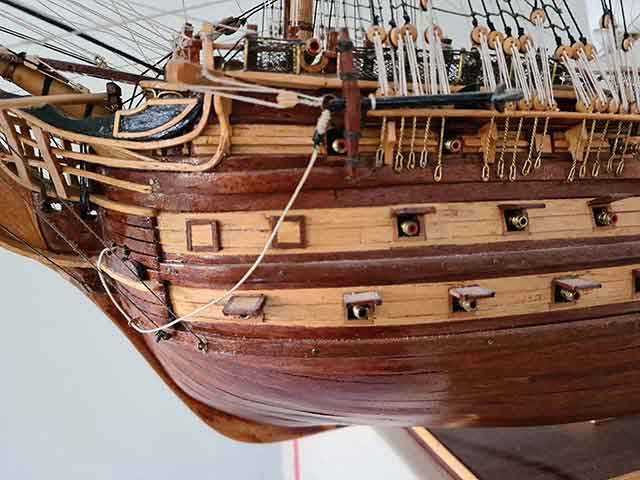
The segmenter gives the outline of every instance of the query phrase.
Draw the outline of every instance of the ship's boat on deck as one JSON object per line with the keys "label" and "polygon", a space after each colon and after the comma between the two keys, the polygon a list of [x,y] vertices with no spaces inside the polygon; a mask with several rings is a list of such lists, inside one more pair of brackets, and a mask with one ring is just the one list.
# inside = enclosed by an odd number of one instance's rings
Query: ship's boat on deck
{"label": "ship's boat on deck", "polygon": [[[612,12],[603,12],[602,31],[612,33],[611,49],[600,56],[584,38],[549,52],[542,32],[559,21],[542,7],[514,20],[531,20],[517,36],[473,23],[471,50],[453,50],[433,20],[434,2],[401,3],[411,12],[388,32],[377,14],[366,31],[328,28],[307,0],[300,0],[282,15],[286,31],[281,38],[270,38],[235,18],[203,27],[197,36],[186,28],[162,79],[137,79],[146,100],[137,108],[123,109],[117,86],[111,83],[105,95],[90,95],[9,53],[1,55],[3,73],[36,97],[3,96],[0,102],[1,153],[0,160],[0,245],[55,269],[87,294],[124,333],[167,384],[206,423],[232,438],[259,442],[281,440],[345,425],[505,426],[550,424],[636,414],[640,409],[640,164],[638,160],[640,81],[630,36],[617,43]],[[220,44],[223,32],[240,29],[245,33],[236,43]]]}

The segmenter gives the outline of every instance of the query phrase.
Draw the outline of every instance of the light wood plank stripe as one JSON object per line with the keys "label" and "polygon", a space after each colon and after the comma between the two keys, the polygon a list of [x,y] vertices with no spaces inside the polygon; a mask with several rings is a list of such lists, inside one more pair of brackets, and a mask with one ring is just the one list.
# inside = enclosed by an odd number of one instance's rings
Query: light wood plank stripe
{"label": "light wood plank stripe", "polygon": [[[464,321],[548,312],[554,312],[636,301],[640,299],[640,295],[635,293],[632,270],[640,268],[640,264],[628,266],[566,272],[452,282],[354,287],[294,289],[274,290],[264,289],[239,292],[248,295],[263,294],[268,297],[264,310],[264,322],[272,324],[316,327],[339,326],[362,326],[361,322],[346,321],[343,295],[358,292],[378,292],[382,298],[382,305],[377,306],[372,326],[431,324],[446,321]],[[178,315],[184,315],[226,292],[219,290],[171,285],[169,289],[170,297]],[[572,275],[602,282],[602,288],[583,292],[578,303],[554,303],[552,281],[556,278]],[[479,300],[477,312],[467,313],[452,312],[449,295],[449,288],[477,285],[493,290],[496,297]],[[251,322],[222,315],[223,305],[215,305],[193,319],[197,322]]]}
{"label": "light wood plank stripe", "polygon": [[[613,204],[613,209],[620,220],[615,228],[596,228],[587,199],[545,200],[546,208],[529,210],[530,226],[527,232],[505,233],[503,217],[498,202],[457,203],[338,209],[301,209],[291,211],[290,216],[305,216],[307,247],[303,249],[271,250],[280,254],[317,253],[384,250],[395,248],[447,245],[463,245],[525,240],[533,241],[559,239],[596,238],[640,234],[640,198],[630,198]],[[158,224],[162,249],[169,254],[189,254],[202,256],[255,255],[261,250],[270,232],[269,216],[280,216],[280,211],[187,214],[159,213]],[[217,253],[188,252],[186,236],[186,221],[192,219],[207,219],[218,222],[222,249]],[[394,239],[395,224],[391,214],[392,208],[434,206],[436,211],[424,217],[426,238],[406,239]],[[208,231],[193,231],[194,244],[203,245],[210,241]]]}

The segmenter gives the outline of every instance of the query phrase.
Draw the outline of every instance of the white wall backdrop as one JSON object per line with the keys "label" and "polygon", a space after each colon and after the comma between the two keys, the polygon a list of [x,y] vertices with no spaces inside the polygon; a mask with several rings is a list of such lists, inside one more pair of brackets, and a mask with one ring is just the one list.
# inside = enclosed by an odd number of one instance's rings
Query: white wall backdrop
{"label": "white wall backdrop", "polygon": [[0,250],[0,297],[2,301],[0,355],[0,480],[54,479],[75,480],[122,480],[227,479],[276,480],[281,478],[280,445],[255,446],[234,442],[219,435],[205,426],[174,396],[109,320],[79,292],[55,273],[36,263]]}

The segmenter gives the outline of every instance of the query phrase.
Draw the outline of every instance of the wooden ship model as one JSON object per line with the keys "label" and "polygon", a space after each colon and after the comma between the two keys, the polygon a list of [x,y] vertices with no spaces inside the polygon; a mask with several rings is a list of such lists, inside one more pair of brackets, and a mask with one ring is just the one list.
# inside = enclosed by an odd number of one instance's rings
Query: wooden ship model
{"label": "wooden ship model", "polygon": [[[139,61],[148,71],[143,75],[93,65],[34,57],[6,49],[0,56],[0,75],[30,93],[26,96],[2,95],[0,115],[2,153],[0,159],[0,246],[45,264],[76,285],[111,318],[174,392],[207,424],[231,438],[256,442],[278,441],[346,425],[527,426],[622,416],[640,412],[640,167],[636,154],[640,139],[640,76],[633,37],[605,4],[600,21],[604,47],[596,49],[563,1],[468,1],[468,12],[447,12],[469,29],[469,43],[458,50],[447,38],[447,26],[436,21],[447,11],[434,0],[401,0],[397,3],[294,0],[268,0],[243,15],[183,29],[165,64]],[[115,48],[19,2],[1,0],[2,4],[108,49]],[[63,76],[66,71],[109,80],[104,93],[89,93]],[[120,86],[133,83],[144,101],[137,107],[122,102]],[[250,24],[251,14],[262,14],[262,27]]]}

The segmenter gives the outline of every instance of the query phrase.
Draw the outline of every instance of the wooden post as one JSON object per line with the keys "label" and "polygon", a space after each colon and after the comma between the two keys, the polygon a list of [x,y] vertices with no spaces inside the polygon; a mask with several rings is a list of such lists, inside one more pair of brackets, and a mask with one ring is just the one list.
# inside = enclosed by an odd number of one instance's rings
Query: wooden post
{"label": "wooden post", "polygon": [[347,147],[347,157],[345,161],[346,167],[346,178],[352,178],[354,174],[354,167],[358,163],[359,151],[359,141],[361,134],[361,106],[360,91],[358,87],[358,75],[354,68],[353,59],[353,43],[349,37],[349,32],[347,28],[343,28],[340,33],[338,45],[338,50],[340,54],[340,75],[343,86],[343,92],[346,102],[346,106],[344,114],[344,134]]}
{"label": "wooden post", "polygon": [[24,157],[24,154],[11,118],[5,110],[0,110],[0,125],[4,134],[5,134],[11,152],[11,156],[15,163],[18,176],[29,186],[31,183],[31,179],[29,174],[27,162]]}
{"label": "wooden post", "polygon": [[48,171],[58,197],[65,199],[68,199],[65,180],[62,174],[62,168],[52,153],[49,136],[39,127],[33,126],[32,131],[35,137],[42,158]]}

